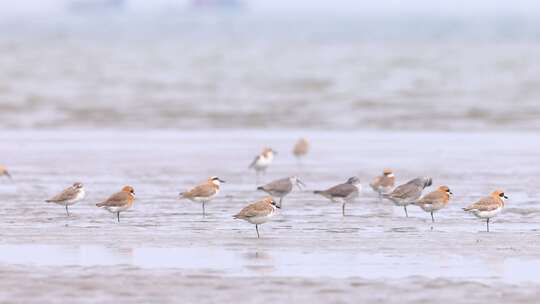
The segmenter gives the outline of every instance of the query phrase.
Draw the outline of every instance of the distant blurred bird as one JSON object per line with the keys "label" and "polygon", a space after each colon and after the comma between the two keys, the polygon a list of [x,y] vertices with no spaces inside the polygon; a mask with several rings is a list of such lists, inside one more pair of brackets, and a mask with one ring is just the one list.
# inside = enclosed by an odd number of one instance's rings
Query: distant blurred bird
{"label": "distant blurred bird", "polygon": [[225,181],[216,176],[212,176],[207,179],[207,181],[185,192],[180,193],[180,198],[186,198],[194,202],[202,203],[203,216],[205,216],[205,204],[211,201],[214,197],[218,195],[220,191],[220,184],[225,182]]}
{"label": "distant blurred bird", "polygon": [[252,167],[256,172],[257,177],[256,180],[257,184],[259,181],[259,176],[261,173],[265,173],[268,166],[272,163],[275,154],[277,156],[277,152],[270,148],[264,148],[260,154],[256,156],[249,166],[250,170]]}
{"label": "distant blurred bird", "polygon": [[306,156],[309,151],[309,144],[308,140],[304,138],[300,138],[296,143],[294,147],[293,152],[294,156],[296,157],[299,164],[300,164],[302,158]]}
{"label": "distant blurred bird", "polygon": [[436,190],[427,194],[413,204],[420,207],[423,211],[431,213],[432,222],[435,223],[433,213],[444,208],[448,205],[449,201],[453,194],[448,186],[439,186]]}
{"label": "distant blurred bird", "polygon": [[405,211],[406,217],[408,217],[407,206],[417,201],[421,196],[423,189],[432,185],[432,179],[429,177],[418,177],[406,183],[395,188],[392,192],[387,194],[383,194],[383,197],[388,199],[392,201],[396,206],[403,206]]}
{"label": "distant blurred bird", "polygon": [[118,222],[120,222],[120,213],[132,207],[135,199],[135,195],[133,187],[129,186],[124,186],[121,191],[114,194],[104,201],[100,203],[96,204],[97,207],[102,208],[112,213],[116,213]]}
{"label": "distant blurred bird", "polygon": [[0,165],[0,176],[5,176],[9,178],[10,180],[12,177],[6,167],[2,165]]}
{"label": "distant blurred bird", "polygon": [[353,201],[358,197],[361,190],[360,180],[356,177],[350,177],[345,183],[334,186],[326,190],[319,191],[314,191],[314,194],[319,194],[333,202],[342,204],[342,215],[345,216],[345,204]]}
{"label": "distant blurred bird", "polygon": [[382,197],[382,194],[386,194],[390,192],[391,192],[394,187],[395,183],[395,177],[391,169],[384,169],[382,175],[378,176],[374,179],[370,185],[373,190],[379,194],[379,197]]}
{"label": "distant blurred bird", "polygon": [[265,185],[258,187],[257,190],[261,190],[269,194],[274,197],[279,197],[279,207],[282,208],[282,202],[283,198],[291,192],[294,184],[301,190],[301,186],[305,186],[305,184],[296,176],[289,177],[273,181]]}
{"label": "distant blurred bird", "polygon": [[236,219],[242,219],[247,221],[252,224],[255,224],[258,239],[260,237],[258,229],[258,225],[262,224],[268,221],[272,217],[274,216],[278,208],[280,208],[276,203],[272,197],[267,197],[254,203],[250,204],[244,208],[237,214],[233,216]]}
{"label": "distant blurred bird", "polygon": [[489,223],[490,219],[500,213],[505,206],[505,202],[508,198],[502,190],[494,190],[489,196],[481,198],[476,202],[465,208],[462,209],[465,211],[470,212],[479,218],[486,219],[486,224],[487,232],[489,232]]}
{"label": "distant blurred bird", "polygon": [[71,215],[69,213],[68,206],[72,205],[84,199],[85,195],[85,190],[83,184],[78,181],[71,186],[65,189],[60,193],[50,199],[45,201],[49,203],[54,203],[60,205],[65,206],[67,216]]}

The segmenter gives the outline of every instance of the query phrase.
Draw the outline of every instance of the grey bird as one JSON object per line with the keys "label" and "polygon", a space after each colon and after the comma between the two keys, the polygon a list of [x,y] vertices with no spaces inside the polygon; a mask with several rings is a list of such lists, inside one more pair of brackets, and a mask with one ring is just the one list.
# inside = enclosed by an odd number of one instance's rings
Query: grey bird
{"label": "grey bird", "polygon": [[257,190],[261,190],[265,192],[274,197],[279,198],[279,207],[282,208],[282,201],[285,196],[289,194],[292,190],[294,185],[296,185],[300,191],[303,185],[305,188],[305,184],[296,176],[292,176],[290,177],[284,178],[277,180],[271,182],[265,185],[257,187]]}
{"label": "grey bird", "polygon": [[432,185],[432,178],[428,177],[418,177],[403,184],[395,188],[391,193],[387,194],[383,194],[383,197],[388,199],[392,201],[396,206],[402,206],[404,209],[407,218],[408,217],[407,206],[414,203],[421,197],[423,189]]}
{"label": "grey bird", "polygon": [[334,186],[326,190],[318,191],[314,191],[314,194],[319,194],[333,202],[342,204],[342,215],[345,216],[345,205],[353,201],[358,197],[361,190],[360,180],[356,177],[350,177],[345,183]]}

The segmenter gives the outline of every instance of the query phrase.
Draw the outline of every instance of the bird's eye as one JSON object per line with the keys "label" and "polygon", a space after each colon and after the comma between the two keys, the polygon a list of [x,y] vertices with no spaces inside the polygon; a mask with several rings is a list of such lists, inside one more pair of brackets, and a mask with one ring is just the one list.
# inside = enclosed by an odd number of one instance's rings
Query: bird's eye
{"label": "bird's eye", "polygon": [[499,195],[500,197],[504,197],[506,195],[504,193],[500,193]]}

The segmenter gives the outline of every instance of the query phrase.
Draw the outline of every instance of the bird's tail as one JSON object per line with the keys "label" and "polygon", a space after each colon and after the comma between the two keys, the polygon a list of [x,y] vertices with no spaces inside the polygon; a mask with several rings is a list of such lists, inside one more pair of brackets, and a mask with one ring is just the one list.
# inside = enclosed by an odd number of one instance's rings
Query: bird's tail
{"label": "bird's tail", "polygon": [[54,201],[50,200],[45,200],[46,203],[51,203]]}
{"label": "bird's tail", "polygon": [[6,170],[4,171],[4,175],[5,175],[10,179],[12,179],[12,177],[10,173]]}
{"label": "bird's tail", "polygon": [[97,203],[96,205],[97,207],[101,207],[105,206],[105,203],[103,202],[101,203]]}
{"label": "bird's tail", "polygon": [[318,190],[316,190],[312,192],[315,194],[323,194],[324,191]]}
{"label": "bird's tail", "polygon": [[473,209],[469,207],[466,207],[461,209],[464,211],[470,211]]}
{"label": "bird's tail", "polygon": [[263,186],[259,186],[258,188],[257,186],[257,190],[264,190],[264,187]]}

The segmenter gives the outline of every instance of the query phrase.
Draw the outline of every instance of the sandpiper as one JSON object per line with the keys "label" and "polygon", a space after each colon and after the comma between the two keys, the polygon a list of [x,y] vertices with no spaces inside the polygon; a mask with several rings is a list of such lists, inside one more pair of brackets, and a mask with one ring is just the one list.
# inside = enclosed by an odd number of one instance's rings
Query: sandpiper
{"label": "sandpiper", "polygon": [[309,143],[307,139],[305,138],[300,138],[296,143],[293,149],[293,153],[294,155],[297,159],[299,164],[300,164],[302,158],[308,153],[309,149]]}
{"label": "sandpiper", "polygon": [[282,202],[283,198],[291,192],[293,188],[293,184],[297,186],[300,191],[302,186],[306,185],[296,176],[292,176],[282,179],[276,180],[265,185],[258,187],[257,190],[261,190],[269,194],[274,197],[279,197],[279,207],[282,208]]}
{"label": "sandpiper", "polygon": [[0,166],[0,176],[5,176],[9,178],[10,179],[12,178],[11,175],[5,166],[1,165]]}
{"label": "sandpiper", "polygon": [[432,185],[432,179],[429,177],[418,177],[406,183],[395,188],[392,192],[387,194],[383,194],[383,197],[388,199],[392,201],[396,206],[402,206],[404,209],[407,218],[408,217],[407,206],[413,203],[418,200],[421,196],[423,189]]}
{"label": "sandpiper", "polygon": [[201,184],[194,187],[188,191],[180,193],[180,198],[186,198],[194,202],[202,203],[203,218],[205,215],[205,204],[209,202],[216,196],[217,196],[220,191],[220,184],[225,182],[225,181],[216,176],[212,176],[207,179],[207,181]]}
{"label": "sandpiper", "polygon": [[439,186],[436,190],[427,194],[417,201],[414,204],[420,207],[423,211],[431,213],[432,222],[434,223],[434,217],[433,213],[447,207],[449,201],[453,194],[450,189],[446,186]]}
{"label": "sandpiper", "polygon": [[489,223],[490,219],[500,213],[505,206],[505,202],[508,198],[502,190],[494,190],[489,196],[481,198],[476,202],[465,208],[462,209],[465,211],[470,212],[479,218],[486,219],[486,224],[487,232],[489,232]]}
{"label": "sandpiper", "polygon": [[267,197],[254,203],[250,204],[242,209],[239,213],[233,216],[236,219],[242,219],[247,221],[252,224],[255,224],[257,234],[257,238],[261,238],[260,237],[258,229],[258,225],[262,224],[268,221],[271,217],[275,215],[277,208],[280,208],[276,203],[272,197]]}
{"label": "sandpiper", "polygon": [[120,213],[132,207],[135,199],[135,195],[133,187],[129,186],[124,186],[121,191],[114,194],[104,201],[95,205],[106,210],[112,213],[116,213],[118,222],[120,222]]}
{"label": "sandpiper", "polygon": [[356,177],[350,177],[345,183],[334,186],[326,190],[320,191],[314,191],[314,194],[319,194],[333,202],[342,204],[342,215],[345,216],[345,207],[346,203],[350,203],[359,196],[359,192],[361,191],[361,187],[359,179]]}
{"label": "sandpiper", "polygon": [[256,181],[258,184],[259,180],[259,176],[261,173],[265,174],[266,172],[267,167],[272,163],[274,156],[278,153],[270,148],[264,148],[260,154],[256,156],[252,162],[249,166],[250,170],[252,167],[256,172]]}
{"label": "sandpiper", "polygon": [[78,181],[71,186],[63,190],[62,192],[47,200],[44,202],[53,203],[65,206],[67,216],[71,215],[69,213],[68,206],[72,205],[84,199],[85,195],[85,190],[83,184]]}
{"label": "sandpiper", "polygon": [[391,169],[384,169],[382,175],[378,176],[374,179],[370,185],[373,190],[379,194],[379,197],[382,197],[383,194],[387,194],[391,192],[393,190],[395,183],[395,177]]}

